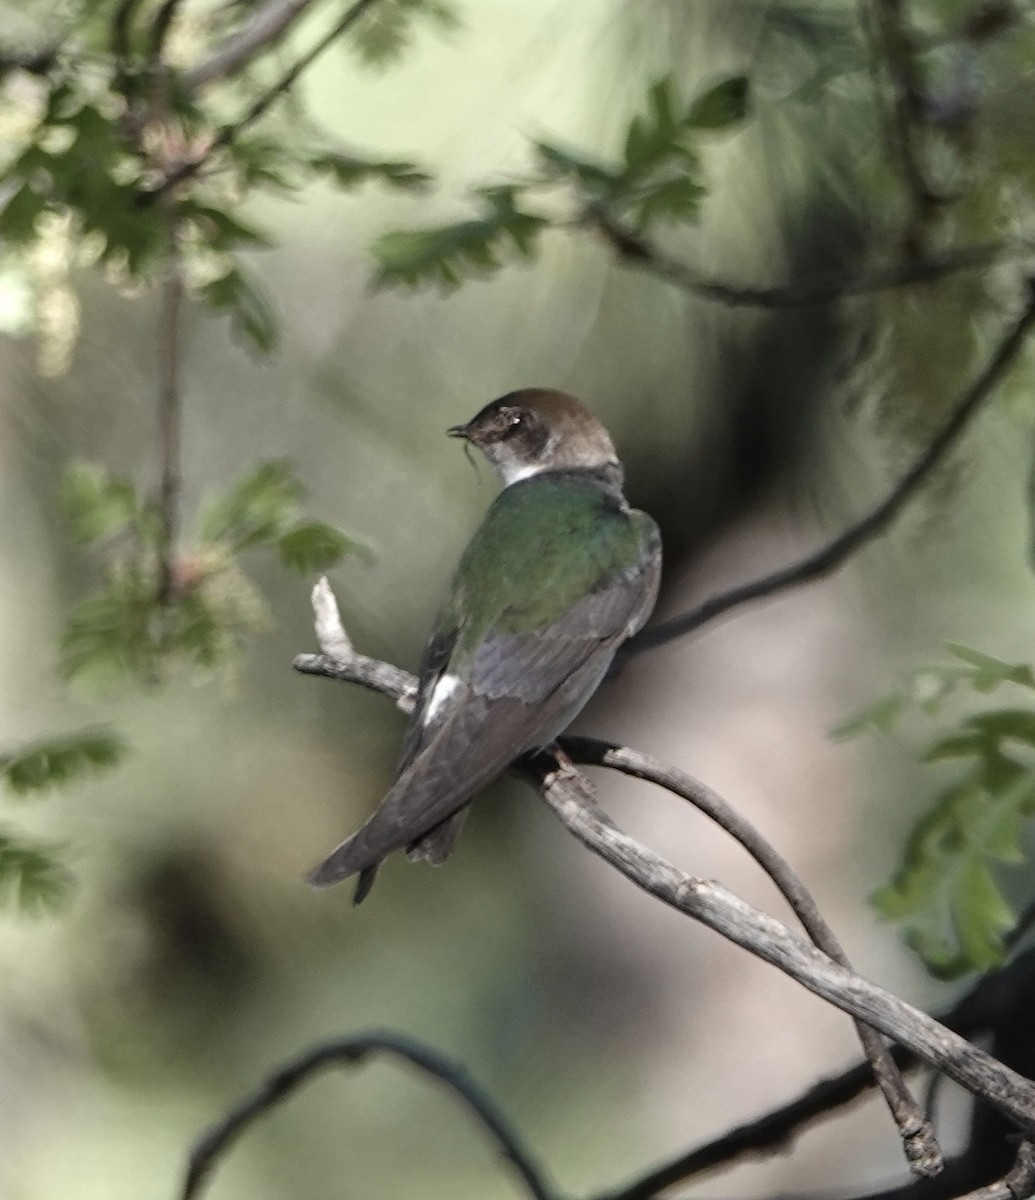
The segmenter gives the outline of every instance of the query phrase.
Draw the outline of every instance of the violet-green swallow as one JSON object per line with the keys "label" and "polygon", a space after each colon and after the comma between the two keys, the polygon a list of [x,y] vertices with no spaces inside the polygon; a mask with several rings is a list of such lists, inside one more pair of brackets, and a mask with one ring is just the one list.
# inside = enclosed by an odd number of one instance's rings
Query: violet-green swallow
{"label": "violet-green swallow", "polygon": [[368,820],[313,871],[308,882],[322,888],[359,873],[354,903],[366,897],[382,858],[405,846],[411,859],[441,863],[451,851],[466,807],[474,795],[526,752],[547,746],[567,727],[600,685],[619,645],[642,626],[654,606],[660,577],[661,552],[658,528],[647,514],[630,508],[623,494],[623,471],[609,435],[600,422],[575,398],[555,391],[526,388],[487,404],[471,421],[447,431],[481,450],[505,484],[462,556],[447,599],[425,649],[419,671],[419,689],[393,786]]}

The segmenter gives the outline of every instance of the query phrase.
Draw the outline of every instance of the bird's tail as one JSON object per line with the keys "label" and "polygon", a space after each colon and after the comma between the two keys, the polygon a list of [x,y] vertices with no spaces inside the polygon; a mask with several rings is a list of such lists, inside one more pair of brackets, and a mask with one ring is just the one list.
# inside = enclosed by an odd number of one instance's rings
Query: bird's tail
{"label": "bird's tail", "polygon": [[407,857],[410,862],[422,861],[437,866],[442,864],[453,851],[468,809],[463,808],[410,845],[407,850]]}

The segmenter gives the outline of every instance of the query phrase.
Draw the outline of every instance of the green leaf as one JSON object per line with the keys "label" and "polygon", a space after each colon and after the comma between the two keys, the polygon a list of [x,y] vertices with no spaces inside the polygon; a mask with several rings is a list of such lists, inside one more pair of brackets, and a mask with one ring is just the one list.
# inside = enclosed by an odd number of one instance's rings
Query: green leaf
{"label": "green leaf", "polygon": [[199,295],[212,308],[229,316],[234,330],[261,354],[269,354],[276,348],[278,337],[276,318],[267,298],[255,283],[247,277],[239,266],[233,266],[227,273],[204,286]]}
{"label": "green leaf", "polygon": [[23,794],[65,784],[87,773],[112,767],[122,759],[126,748],[121,738],[109,729],[89,729],[59,737],[46,739],[0,755],[0,774],[14,793]]}
{"label": "green leaf", "polygon": [[0,212],[0,239],[13,244],[23,244],[32,241],[36,235],[36,220],[46,207],[46,200],[27,183],[23,183],[13,193]]}
{"label": "green leaf", "polygon": [[233,485],[227,493],[209,502],[202,512],[199,530],[204,541],[226,543],[235,553],[279,538],[295,520],[298,505],[305,496],[305,488],[297,478],[292,466],[283,459],[261,463]]}
{"label": "green leaf", "polygon": [[432,283],[444,291],[454,290],[464,279],[491,275],[512,257],[531,258],[537,248],[539,233],[549,224],[545,219],[522,210],[517,204],[517,189],[511,185],[482,189],[478,193],[485,214],[482,218],[434,228],[388,232],[374,243],[373,252],[379,264],[374,286],[418,286]]}
{"label": "green leaf", "polygon": [[309,163],[313,169],[328,176],[341,188],[350,189],[371,181],[380,182],[394,189],[409,192],[425,192],[432,181],[432,176],[421,170],[412,162],[401,160],[374,160],[333,152],[322,152],[310,158]]}
{"label": "green leaf", "polygon": [[73,881],[69,871],[56,859],[52,847],[25,842],[8,834],[0,833],[0,904],[13,905],[26,915],[39,915],[59,909],[68,898]]}
{"label": "green leaf", "polygon": [[831,730],[829,736],[836,740],[847,740],[868,732],[877,732],[883,734],[891,734],[904,708],[904,698],[899,694],[890,694],[883,697]]}
{"label": "green leaf", "polygon": [[451,31],[459,26],[455,8],[444,0],[381,0],[378,4],[371,6],[353,26],[350,32],[352,43],[366,65],[382,68],[397,60],[411,43],[417,22],[422,19],[444,31]]}
{"label": "green leaf", "polygon": [[750,112],[750,86],[748,77],[738,73],[723,80],[698,96],[691,105],[683,123],[691,129],[713,131],[725,129],[744,120]]}
{"label": "green leaf", "polygon": [[695,220],[699,214],[701,200],[706,193],[705,188],[689,175],[682,174],[661,180],[627,208],[639,232],[646,232],[655,224],[661,222],[683,222]]}
{"label": "green leaf", "polygon": [[104,539],[125,531],[134,525],[139,515],[137,498],[132,484],[126,479],[110,475],[106,468],[97,464],[82,463],[73,466],[66,471],[62,484],[61,500],[69,520],[73,537],[80,543],[88,543]]}
{"label": "green leaf", "polygon": [[352,548],[352,541],[337,529],[320,521],[301,521],[279,537],[278,546],[281,559],[285,566],[302,573],[328,570],[338,564]]}
{"label": "green leaf", "polygon": [[950,642],[945,645],[950,653],[976,670],[972,678],[972,684],[979,692],[988,692],[1000,683],[1009,682],[1035,690],[1035,674],[1030,666],[1023,664],[1012,664],[966,645]]}
{"label": "green leaf", "polygon": [[583,156],[574,151],[543,141],[534,141],[533,146],[542,169],[549,180],[571,176],[578,180],[592,192],[607,194],[614,188],[621,176],[606,166]]}
{"label": "green leaf", "polygon": [[190,199],[180,203],[179,214],[194,225],[205,244],[212,250],[224,252],[232,251],[246,245],[267,247],[273,243],[265,232],[222,209]]}
{"label": "green leaf", "polygon": [[953,893],[951,908],[954,925],[962,956],[972,970],[984,971],[999,964],[1003,959],[1005,951],[1002,935],[1013,927],[1016,917],[990,873],[987,863],[977,856],[971,856],[965,862],[961,870],[958,884]]}

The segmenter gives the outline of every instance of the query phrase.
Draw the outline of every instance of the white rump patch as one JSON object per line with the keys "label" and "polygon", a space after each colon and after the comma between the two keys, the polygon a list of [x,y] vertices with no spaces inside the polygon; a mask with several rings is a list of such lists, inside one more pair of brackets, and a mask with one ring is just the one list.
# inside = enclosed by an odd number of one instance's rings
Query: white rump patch
{"label": "white rump patch", "polygon": [[460,685],[461,681],[458,676],[445,674],[439,678],[432,690],[424,715],[424,725],[434,720],[439,711]]}

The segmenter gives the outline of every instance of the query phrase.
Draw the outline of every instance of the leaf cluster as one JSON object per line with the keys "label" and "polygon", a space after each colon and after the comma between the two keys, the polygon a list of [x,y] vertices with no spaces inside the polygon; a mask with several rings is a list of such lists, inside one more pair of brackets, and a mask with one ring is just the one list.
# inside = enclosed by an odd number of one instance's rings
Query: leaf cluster
{"label": "leaf cluster", "polygon": [[[895,875],[871,897],[880,914],[903,925],[906,940],[935,975],[946,978],[988,969],[1002,962],[1018,918],[1003,892],[1002,869],[1026,864],[1031,850],[1025,843],[1025,825],[1035,814],[1035,706],[989,709],[965,715],[930,741],[919,754],[922,762],[950,767],[951,773],[911,831]],[[946,700],[962,689],[985,696],[1008,684],[1035,693],[1035,673],[1029,665],[1009,663],[964,645],[948,644],[951,662],[928,664],[911,673],[904,688],[883,697],[833,732],[836,737],[852,737],[865,732],[892,733],[905,715],[916,709],[928,719],[944,719]]]}
{"label": "leaf cluster", "polygon": [[167,666],[181,659],[208,670],[235,661],[248,638],[267,627],[266,607],[258,589],[240,565],[241,555],[258,550],[272,551],[284,567],[307,574],[329,569],[358,546],[339,529],[303,514],[304,488],[287,462],[264,462],[255,467],[201,509],[191,550],[179,552],[169,564],[156,503],[139,497],[132,483],[90,463],[71,468],[64,481],[63,501],[73,537],[101,549],[101,587],[72,610],[61,643],[66,676],[102,683],[126,677],[156,683]]}
{"label": "leaf cluster", "polygon": [[[704,136],[733,128],[749,115],[749,88],[746,76],[735,74],[706,89],[689,103],[680,102],[671,76],[658,80],[647,92],[645,113],[635,115],[626,129],[620,159],[609,164],[545,141],[534,141],[535,170],[516,182],[476,188],[471,194],[477,208],[474,218],[434,227],[386,232],[372,247],[378,264],[376,284],[415,287],[429,284],[449,292],[467,279],[489,276],[513,258],[533,258],[543,230],[573,222],[594,225],[601,218],[643,234],[663,224],[697,221],[706,189],[699,147]],[[560,220],[541,211],[541,196],[560,187],[570,196],[573,213]]]}
{"label": "leaf cluster", "polygon": [[[0,754],[0,777],[13,795],[24,798],[55,787],[66,785],[89,774],[115,766],[123,757],[126,748],[120,737],[109,729],[90,728],[35,742]],[[72,877],[55,846],[29,840],[8,830],[0,830],[0,907],[13,907],[27,914],[39,914],[59,908],[70,893]]]}

